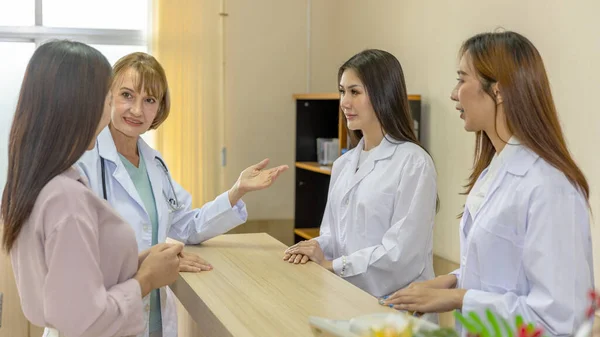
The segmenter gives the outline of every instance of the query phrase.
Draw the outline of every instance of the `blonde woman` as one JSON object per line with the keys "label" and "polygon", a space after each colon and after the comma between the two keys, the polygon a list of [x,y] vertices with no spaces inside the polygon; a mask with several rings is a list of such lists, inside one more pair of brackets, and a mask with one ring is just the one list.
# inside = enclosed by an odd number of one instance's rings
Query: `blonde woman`
{"label": "blonde woman", "polygon": [[[153,56],[143,53],[134,53],[123,57],[113,66],[114,76],[111,89],[113,99],[110,124],[98,136],[94,149],[86,153],[78,162],[80,170],[89,180],[91,188],[101,197],[107,200],[121,216],[129,222],[136,234],[139,250],[143,251],[170,238],[189,244],[197,244],[213,237],[224,233],[246,221],[247,217],[246,207],[241,198],[249,192],[268,188],[288,166],[283,166],[267,169],[268,159],[245,169],[232,188],[197,210],[193,208],[191,195],[172,179],[168,166],[159,152],[150,147],[140,136],[148,130],[158,128],[168,117],[170,108],[169,91],[166,75],[162,67]],[[145,301],[146,317],[148,321],[146,332],[142,336],[157,336],[172,337],[177,335],[177,320],[174,296],[166,287],[154,292]],[[183,253],[181,260],[181,271],[195,272],[212,269],[208,263],[195,255]]]}

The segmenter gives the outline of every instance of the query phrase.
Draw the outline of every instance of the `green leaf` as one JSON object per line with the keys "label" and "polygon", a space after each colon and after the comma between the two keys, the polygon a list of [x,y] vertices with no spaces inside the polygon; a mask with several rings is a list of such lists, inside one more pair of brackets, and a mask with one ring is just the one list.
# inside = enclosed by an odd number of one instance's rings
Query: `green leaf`
{"label": "green leaf", "polygon": [[487,318],[491,325],[494,331],[494,336],[497,337],[502,337],[501,329],[495,316],[489,308],[488,310],[487,308],[486,313]]}
{"label": "green leaf", "polygon": [[516,328],[518,329],[522,328],[521,327],[524,323],[523,317],[519,315],[515,318],[516,326]]}
{"label": "green leaf", "polygon": [[478,333],[479,331],[476,325],[473,324],[466,319],[460,312],[456,311],[454,311],[454,315],[455,317],[466,330],[471,333]]}
{"label": "green leaf", "polygon": [[436,330],[433,335],[435,337],[458,337],[458,335],[457,331],[452,328],[443,328]]}
{"label": "green leaf", "polygon": [[476,323],[479,327],[479,331],[478,331],[481,337],[492,337],[492,336],[488,328],[483,322],[479,316],[474,312],[470,312],[469,314],[469,318]]}
{"label": "green leaf", "polygon": [[500,317],[502,324],[503,325],[507,335],[505,336],[508,337],[514,337],[513,330],[513,329],[510,325],[507,320],[502,317]]}

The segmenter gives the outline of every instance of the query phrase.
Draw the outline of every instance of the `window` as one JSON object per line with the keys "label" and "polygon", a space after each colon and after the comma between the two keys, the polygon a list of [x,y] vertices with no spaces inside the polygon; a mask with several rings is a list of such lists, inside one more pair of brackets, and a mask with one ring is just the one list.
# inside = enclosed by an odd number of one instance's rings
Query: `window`
{"label": "window", "polygon": [[89,44],[104,54],[112,65],[120,58],[129,53],[138,51],[147,52],[147,42],[146,33],[148,25],[150,0],[6,0],[0,0],[0,54],[2,58],[0,65],[0,89],[3,93],[0,97],[0,194],[4,187],[7,167],[8,136],[21,84],[26,66],[36,47],[48,40],[65,38]]}
{"label": "window", "polygon": [[35,23],[35,0],[21,0],[17,1],[13,0],[0,0],[0,26],[33,26]]}
{"label": "window", "polygon": [[53,27],[108,29],[121,29],[145,31],[147,23],[148,13],[147,6],[149,0],[97,0],[93,1],[87,0],[43,0],[42,13],[43,18],[42,22],[44,26]]}
{"label": "window", "polygon": [[147,47],[138,45],[113,45],[93,44],[89,44],[98,50],[107,58],[111,65],[115,64],[117,60],[126,55],[135,52],[147,52]]}
{"label": "window", "polygon": [[0,42],[0,55],[3,55],[3,60],[0,64],[0,89],[3,93],[0,97],[0,191],[2,191],[6,181],[8,150],[8,142],[10,129],[12,122],[12,116],[16,107],[17,100],[19,93],[20,87],[27,64],[34,51],[35,47],[34,43],[26,42]]}

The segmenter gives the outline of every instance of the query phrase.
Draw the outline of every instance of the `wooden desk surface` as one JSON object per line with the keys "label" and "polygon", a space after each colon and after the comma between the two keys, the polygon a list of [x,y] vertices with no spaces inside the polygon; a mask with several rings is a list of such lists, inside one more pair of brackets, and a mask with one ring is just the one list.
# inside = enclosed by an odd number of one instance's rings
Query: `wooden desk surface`
{"label": "wooden desk surface", "polygon": [[198,246],[186,246],[185,251],[199,254],[213,265],[214,269],[208,272],[194,273],[181,273],[177,282],[171,287],[183,305],[195,321],[204,336],[278,336],[313,336],[308,323],[308,316],[316,316],[333,319],[348,319],[365,314],[396,311],[379,305],[377,299],[334,274],[311,262],[304,265],[293,265],[282,260],[285,245],[265,233],[257,234],[237,234],[223,235],[210,240]]}

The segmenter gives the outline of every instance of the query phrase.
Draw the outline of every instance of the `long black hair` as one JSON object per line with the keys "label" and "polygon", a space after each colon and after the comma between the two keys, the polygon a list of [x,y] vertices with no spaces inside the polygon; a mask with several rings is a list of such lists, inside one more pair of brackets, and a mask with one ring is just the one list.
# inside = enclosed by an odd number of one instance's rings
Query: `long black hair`
{"label": "long black hair", "polygon": [[82,156],[93,140],[102,117],[106,98],[112,78],[112,70],[109,62],[99,51],[82,43],[63,40],[49,42],[40,46],[34,53],[26,69],[9,137],[8,175],[2,197],[1,212],[3,227],[2,245],[5,250],[10,251],[20,232],[22,227],[29,217],[38,196],[42,189],[49,181],[69,168]]}

